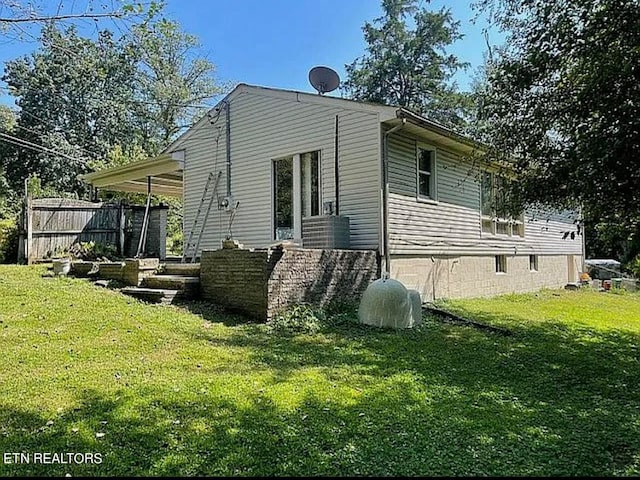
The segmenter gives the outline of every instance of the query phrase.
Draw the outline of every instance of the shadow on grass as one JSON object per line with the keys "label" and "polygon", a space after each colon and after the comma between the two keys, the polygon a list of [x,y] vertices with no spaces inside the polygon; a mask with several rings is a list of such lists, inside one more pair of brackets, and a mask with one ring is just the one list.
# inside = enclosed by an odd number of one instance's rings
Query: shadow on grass
{"label": "shadow on grass", "polygon": [[[517,330],[513,336],[507,338],[476,331],[470,328],[438,325],[431,323],[416,331],[398,332],[346,327],[333,329],[328,335],[332,342],[315,341],[313,336],[286,336],[269,334],[259,326],[248,327],[227,338],[212,337],[203,331],[196,336],[218,345],[244,346],[251,361],[274,368],[276,382],[287,382],[302,368],[316,368],[337,381],[344,370],[361,378],[367,377],[375,383],[390,381],[389,390],[395,390],[394,379],[401,383],[409,378],[408,384],[396,386],[404,394],[397,396],[385,389],[356,406],[364,412],[374,411],[381,425],[395,425],[399,431],[377,429],[372,443],[387,444],[390,449],[377,451],[389,461],[396,455],[405,457],[405,464],[391,469],[395,474],[600,475],[640,473],[640,381],[638,347],[640,336],[628,333],[592,331],[588,329],[571,329],[552,323]],[[395,450],[398,435],[408,435],[408,446]],[[445,457],[426,461],[435,447]],[[383,474],[385,469],[368,468],[365,472]],[[427,423],[421,424],[419,411],[426,412]],[[426,468],[405,469],[407,465],[421,465]],[[411,406],[411,397],[424,400]],[[445,459],[451,455],[459,459],[459,463]],[[413,414],[400,414],[408,408]]]}
{"label": "shadow on grass", "polygon": [[189,300],[176,303],[176,306],[183,308],[191,313],[201,316],[205,320],[210,322],[221,323],[227,326],[234,326],[246,324],[261,323],[242,314],[235,312],[229,310],[220,305],[205,301],[200,301]]}
{"label": "shadow on grass", "polygon": [[[99,452],[104,456],[101,465],[0,465],[0,475],[281,475],[619,475],[640,473],[640,415],[637,335],[569,330],[553,323],[519,330],[511,337],[494,336],[468,328],[428,323],[417,331],[397,332],[346,326],[329,328],[320,335],[270,335],[264,325],[237,325],[226,339],[201,328],[190,332],[193,341],[242,348],[248,363],[274,372],[272,382],[242,398],[218,393],[191,394],[163,389],[123,390],[110,395],[88,390],[82,393],[77,408],[50,419],[32,411],[0,405],[0,452]],[[311,388],[287,409],[273,400],[279,386],[310,369],[320,373],[325,383],[351,389],[353,395],[347,399]],[[213,312],[202,311],[203,318],[215,318]]]}

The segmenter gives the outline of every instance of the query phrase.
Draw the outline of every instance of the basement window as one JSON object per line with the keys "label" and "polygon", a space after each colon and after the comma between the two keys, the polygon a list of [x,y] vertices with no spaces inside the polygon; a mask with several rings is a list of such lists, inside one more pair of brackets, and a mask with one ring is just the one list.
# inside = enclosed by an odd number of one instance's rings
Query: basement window
{"label": "basement window", "polygon": [[495,269],[496,273],[507,273],[507,260],[506,255],[496,255],[495,258]]}
{"label": "basement window", "polygon": [[538,256],[536,255],[529,255],[530,271],[535,272],[539,271],[538,270]]}

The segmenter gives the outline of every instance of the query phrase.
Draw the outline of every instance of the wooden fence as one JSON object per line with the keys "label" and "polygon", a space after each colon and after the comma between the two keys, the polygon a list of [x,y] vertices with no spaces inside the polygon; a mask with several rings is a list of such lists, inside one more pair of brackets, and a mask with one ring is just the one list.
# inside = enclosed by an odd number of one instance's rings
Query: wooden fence
{"label": "wooden fence", "polygon": [[[141,222],[138,217],[144,214],[144,208],[123,204],[97,203],[80,200],[57,198],[34,199],[28,198],[23,205],[21,237],[19,243],[19,259],[31,263],[54,256],[77,242],[86,242],[93,241],[100,244],[115,246],[122,256],[135,256],[134,237],[136,247],[140,232],[134,230]],[[156,239],[159,234],[165,235],[166,229],[157,228],[148,231],[147,242],[151,245],[158,245],[156,254],[164,259],[164,237]],[[166,225],[166,207],[161,207],[159,211],[164,211],[164,215],[160,215],[157,223]],[[154,217],[158,216],[158,207],[154,207]]]}

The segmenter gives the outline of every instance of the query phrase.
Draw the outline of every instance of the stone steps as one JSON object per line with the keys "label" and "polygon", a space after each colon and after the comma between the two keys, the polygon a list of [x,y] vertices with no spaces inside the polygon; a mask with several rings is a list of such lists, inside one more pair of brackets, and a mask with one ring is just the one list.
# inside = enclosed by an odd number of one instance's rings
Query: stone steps
{"label": "stone steps", "polygon": [[185,276],[200,277],[200,263],[166,263],[161,270],[162,275],[180,275]]}
{"label": "stone steps", "polygon": [[200,285],[200,280],[199,276],[168,275],[160,274],[156,274],[145,277],[141,286],[147,288],[165,290],[177,290],[181,292],[181,297],[187,299],[196,297],[199,295]]}
{"label": "stone steps", "polygon": [[184,298],[180,290],[172,289],[161,289],[141,287],[124,287],[120,292],[125,294],[150,303],[154,303],[171,304],[175,301]]}
{"label": "stone steps", "polygon": [[124,288],[120,292],[148,302],[170,304],[177,300],[185,300],[198,297],[200,292],[200,264],[170,263],[159,265],[158,263],[146,265],[140,264],[137,269],[139,281],[138,285]]}

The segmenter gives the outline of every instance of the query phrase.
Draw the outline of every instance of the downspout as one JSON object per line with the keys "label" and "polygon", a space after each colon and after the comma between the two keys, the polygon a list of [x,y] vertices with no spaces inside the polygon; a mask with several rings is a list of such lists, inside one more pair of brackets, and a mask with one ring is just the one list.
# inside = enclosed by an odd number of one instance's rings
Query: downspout
{"label": "downspout", "polygon": [[389,180],[388,179],[388,136],[393,133],[403,128],[406,123],[406,119],[402,117],[402,123],[383,133],[382,164],[382,181],[383,185],[382,192],[382,211],[383,215],[382,224],[383,248],[383,258],[382,278],[386,279],[390,277],[390,263],[389,240],[388,217]]}
{"label": "downspout", "polygon": [[335,120],[335,132],[334,155],[334,170],[335,192],[335,215],[338,216],[339,214],[339,159],[338,155],[339,139],[339,117],[340,116],[336,115]]}
{"label": "downspout", "polygon": [[225,100],[224,103],[225,112],[226,130],[226,139],[225,143],[226,151],[226,193],[227,197],[231,197],[231,148],[230,144],[231,136],[230,106],[229,100]]}

